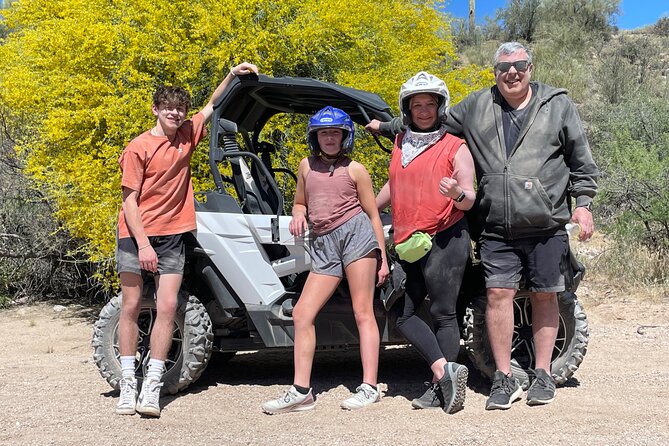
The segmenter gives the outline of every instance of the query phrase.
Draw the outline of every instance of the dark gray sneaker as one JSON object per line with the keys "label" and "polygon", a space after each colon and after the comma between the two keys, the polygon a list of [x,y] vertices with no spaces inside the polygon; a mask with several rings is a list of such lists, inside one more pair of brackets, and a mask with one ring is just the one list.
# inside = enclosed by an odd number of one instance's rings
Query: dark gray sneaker
{"label": "dark gray sneaker", "polygon": [[441,404],[438,393],[441,391],[437,389],[439,388],[437,383],[425,382],[424,385],[427,386],[427,389],[423,395],[419,398],[414,399],[411,404],[414,409],[419,409],[440,408]]}
{"label": "dark gray sneaker", "polygon": [[466,386],[468,374],[468,370],[466,366],[453,362],[448,362],[444,367],[445,374],[438,382],[438,388],[443,399],[443,409],[446,413],[451,414],[458,412],[464,408]]}
{"label": "dark gray sneaker", "polygon": [[534,369],[535,378],[529,388],[527,395],[527,404],[531,406],[548,404],[554,400],[555,396],[555,383],[552,377],[543,369]]}
{"label": "dark gray sneaker", "polygon": [[502,372],[498,370],[494,373],[493,381],[489,397],[486,403],[486,410],[507,409],[511,407],[512,403],[519,399],[522,393],[522,389],[515,377],[506,375]]}

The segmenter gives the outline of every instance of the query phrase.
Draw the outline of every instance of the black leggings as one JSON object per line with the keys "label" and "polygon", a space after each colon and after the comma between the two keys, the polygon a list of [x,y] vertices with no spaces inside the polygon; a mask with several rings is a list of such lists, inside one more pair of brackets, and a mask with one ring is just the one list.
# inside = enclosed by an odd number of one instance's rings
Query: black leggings
{"label": "black leggings", "polygon": [[[419,352],[429,365],[442,358],[452,361],[456,361],[459,351],[460,339],[456,313],[457,301],[466,265],[468,261],[471,247],[469,232],[466,219],[462,218],[457,223],[434,236],[432,248],[428,254],[417,262],[411,263],[402,262],[402,266],[406,273],[406,288],[404,312],[397,322],[398,328],[403,335]],[[429,294],[431,303],[430,310],[432,321],[432,328],[415,313]]]}

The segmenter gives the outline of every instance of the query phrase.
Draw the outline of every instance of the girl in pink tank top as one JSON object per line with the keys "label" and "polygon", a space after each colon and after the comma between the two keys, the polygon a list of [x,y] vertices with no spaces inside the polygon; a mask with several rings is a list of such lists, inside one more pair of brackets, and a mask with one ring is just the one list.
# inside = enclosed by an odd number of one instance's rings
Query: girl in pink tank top
{"label": "girl in pink tank top", "polygon": [[381,396],[377,386],[377,377],[380,336],[373,310],[374,287],[382,285],[389,273],[385,252],[385,244],[381,221],[376,205],[370,175],[364,167],[347,156],[353,148],[354,128],[351,118],[340,109],[328,106],[311,116],[308,127],[308,141],[312,156],[303,159],[299,164],[297,185],[289,230],[296,237],[304,237],[311,222],[312,228],[309,249],[312,259],[312,268],[293,312],[295,334],[294,353],[295,372],[293,385],[278,399],[265,402],[262,406],[264,412],[271,414],[314,409],[315,403],[309,382],[316,343],[314,322],[318,312],[330,298],[345,275],[348,279],[355,318],[360,338],[360,350],[363,369],[362,383],[353,395],[341,403],[341,408],[349,410],[361,408],[380,400]]}

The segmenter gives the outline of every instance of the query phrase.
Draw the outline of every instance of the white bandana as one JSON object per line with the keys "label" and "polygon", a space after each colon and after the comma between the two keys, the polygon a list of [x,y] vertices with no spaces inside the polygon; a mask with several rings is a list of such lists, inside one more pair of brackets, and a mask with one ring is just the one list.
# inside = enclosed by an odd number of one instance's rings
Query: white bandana
{"label": "white bandana", "polygon": [[405,167],[414,159],[419,155],[437,142],[446,132],[446,128],[443,126],[437,130],[432,132],[424,133],[413,132],[410,128],[407,128],[402,141],[402,166]]}

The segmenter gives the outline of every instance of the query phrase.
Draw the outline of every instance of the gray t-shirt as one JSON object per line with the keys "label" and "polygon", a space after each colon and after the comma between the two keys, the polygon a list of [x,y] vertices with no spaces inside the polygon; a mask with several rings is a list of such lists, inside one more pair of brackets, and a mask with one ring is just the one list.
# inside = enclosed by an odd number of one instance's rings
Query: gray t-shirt
{"label": "gray t-shirt", "polygon": [[522,109],[514,109],[504,100],[502,104],[502,117],[504,130],[504,134],[507,157],[507,159],[510,155],[524,126],[528,113],[536,99],[536,86],[531,83],[532,93],[532,97],[527,105]]}

